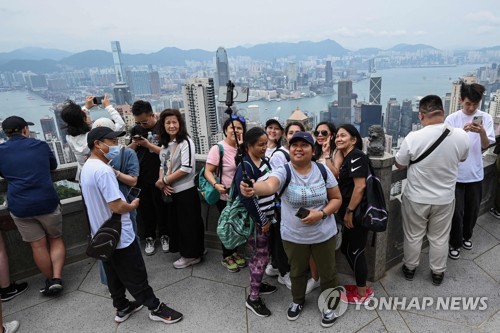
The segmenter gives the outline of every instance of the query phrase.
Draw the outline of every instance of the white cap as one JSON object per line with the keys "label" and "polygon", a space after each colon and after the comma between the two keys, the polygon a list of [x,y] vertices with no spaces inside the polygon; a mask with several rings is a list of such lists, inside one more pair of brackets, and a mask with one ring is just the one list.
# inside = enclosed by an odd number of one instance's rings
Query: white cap
{"label": "white cap", "polygon": [[115,124],[112,120],[108,118],[102,117],[93,122],[92,129],[99,127],[107,127],[113,130],[115,130]]}

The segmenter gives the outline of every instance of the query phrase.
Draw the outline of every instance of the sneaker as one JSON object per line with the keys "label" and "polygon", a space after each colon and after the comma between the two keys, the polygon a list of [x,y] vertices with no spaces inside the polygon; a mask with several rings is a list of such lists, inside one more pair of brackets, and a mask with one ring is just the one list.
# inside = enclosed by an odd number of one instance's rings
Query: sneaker
{"label": "sneaker", "polygon": [[246,307],[249,309],[258,316],[261,317],[267,317],[271,315],[271,311],[268,309],[263,301],[260,297],[256,300],[251,300],[249,295],[246,301]]}
{"label": "sneaker", "polygon": [[431,271],[432,281],[433,285],[437,286],[441,285],[442,282],[444,277],[444,272],[440,273],[435,273]]}
{"label": "sneaker", "polygon": [[137,312],[143,308],[143,304],[139,304],[135,301],[133,302],[129,302],[129,303],[128,307],[122,310],[118,310],[114,319],[116,323],[121,323],[128,319],[133,313]]}
{"label": "sneaker", "polygon": [[460,258],[460,250],[461,249],[457,248],[450,247],[448,257],[451,259],[456,260]]}
{"label": "sneaker", "polygon": [[14,320],[14,321],[3,323],[2,327],[4,332],[5,333],[13,333],[17,331],[20,325],[20,324],[18,321]]}
{"label": "sneaker", "polygon": [[406,265],[403,264],[402,267],[402,271],[406,280],[411,281],[414,279],[414,276],[416,269],[410,270],[412,269],[407,268]]}
{"label": "sneaker", "polygon": [[364,296],[359,295],[357,289],[353,290],[354,291],[349,291],[346,293],[346,297],[348,304],[362,304],[360,305],[368,304],[373,296],[374,296],[374,292],[371,288],[367,288]]}
{"label": "sneaker", "polygon": [[62,280],[58,278],[54,278],[51,280],[51,284],[49,288],[50,292],[55,295],[56,294],[60,293],[63,289]]}
{"label": "sneaker", "polygon": [[266,275],[273,277],[273,276],[277,276],[279,275],[279,271],[278,269],[273,267],[272,264],[268,264],[265,270]]}
{"label": "sneaker", "polygon": [[164,253],[168,253],[169,251],[169,237],[167,235],[163,235],[160,237],[160,241],[162,249],[162,250]]}
{"label": "sneaker", "polygon": [[243,268],[247,266],[247,262],[245,258],[242,257],[242,256],[235,252],[235,253],[232,254],[232,256],[235,262],[239,268]]}
{"label": "sneaker", "polygon": [[312,291],[320,286],[320,281],[319,277],[318,280],[313,280],[315,279],[311,278],[307,281],[306,292],[304,293],[308,294]]}
{"label": "sneaker", "polygon": [[1,301],[4,302],[8,301],[12,299],[26,291],[28,288],[28,283],[26,282],[19,283],[12,282],[8,287],[4,288],[0,288],[0,293]]}
{"label": "sneaker", "polygon": [[200,257],[196,258],[188,258],[182,257],[173,263],[173,267],[177,269],[181,269],[186,268],[193,265],[198,264],[201,260],[201,258]]}
{"label": "sneaker", "polygon": [[471,250],[473,247],[472,241],[470,239],[468,240],[463,240],[462,244],[463,248],[467,250]]}
{"label": "sneaker", "polygon": [[272,294],[273,293],[277,291],[277,287],[264,282],[261,282],[259,289],[259,293],[262,295]]}
{"label": "sneaker", "polygon": [[239,270],[239,268],[234,259],[233,256],[228,256],[221,261],[221,264],[226,267],[226,269],[230,272],[238,272]]}
{"label": "sneaker", "polygon": [[500,219],[500,212],[495,209],[496,208],[491,208],[489,211],[490,214],[494,217],[498,219]]}
{"label": "sneaker", "polygon": [[288,272],[283,276],[279,275],[277,281],[281,284],[285,285],[288,289],[291,289],[291,280]]}
{"label": "sneaker", "polygon": [[287,312],[287,319],[291,321],[295,321],[299,317],[303,307],[303,305],[294,303],[291,303],[291,304]]}
{"label": "sneaker", "polygon": [[154,310],[150,312],[149,317],[151,320],[156,321],[161,321],[167,324],[175,323],[179,321],[183,318],[183,315],[179,312],[173,309],[168,307],[165,303],[161,303],[157,310]]}
{"label": "sneaker", "polygon": [[337,317],[336,317],[333,309],[328,309],[324,311],[323,311],[322,315],[321,326],[327,328],[333,326],[337,319]]}
{"label": "sneaker", "polygon": [[156,250],[155,244],[155,240],[153,238],[149,237],[147,239],[146,237],[145,254],[149,256],[155,254]]}
{"label": "sneaker", "polygon": [[357,286],[355,285],[345,285],[343,286],[346,291],[347,292],[351,292],[357,290]]}

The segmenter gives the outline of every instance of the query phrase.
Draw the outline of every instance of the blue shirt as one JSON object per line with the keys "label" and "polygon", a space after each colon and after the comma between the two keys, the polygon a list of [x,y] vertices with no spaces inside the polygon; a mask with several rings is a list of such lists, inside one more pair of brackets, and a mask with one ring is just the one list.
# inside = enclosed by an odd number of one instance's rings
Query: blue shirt
{"label": "blue shirt", "polygon": [[57,162],[47,143],[42,141],[31,138],[27,138],[21,135],[14,135],[6,142],[0,145],[0,176],[6,179],[8,183],[7,198],[9,211],[14,215],[21,218],[47,214],[53,212],[59,204],[59,199],[52,181],[50,171],[57,168]]}
{"label": "blue shirt", "polygon": [[[126,147],[123,151],[123,170],[120,170],[122,154],[121,153],[109,163],[116,170],[118,170],[123,173],[132,176],[139,176],[139,162],[135,151],[130,148]],[[125,184],[121,182],[118,182],[120,190],[126,198],[130,187]]]}

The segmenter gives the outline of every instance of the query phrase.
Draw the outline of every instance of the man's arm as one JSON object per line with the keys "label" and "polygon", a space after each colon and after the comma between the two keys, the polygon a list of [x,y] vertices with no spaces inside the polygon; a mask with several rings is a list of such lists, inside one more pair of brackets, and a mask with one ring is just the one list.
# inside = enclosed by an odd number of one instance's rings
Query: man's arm
{"label": "man's arm", "polygon": [[134,199],[130,204],[129,204],[120,198],[108,203],[109,208],[111,209],[113,213],[115,213],[122,214],[127,213],[135,209],[139,206],[139,198]]}

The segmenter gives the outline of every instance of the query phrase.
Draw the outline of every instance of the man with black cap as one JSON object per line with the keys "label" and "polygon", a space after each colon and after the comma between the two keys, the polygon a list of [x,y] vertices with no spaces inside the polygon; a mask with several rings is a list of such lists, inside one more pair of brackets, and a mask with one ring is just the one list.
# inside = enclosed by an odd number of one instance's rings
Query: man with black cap
{"label": "man with black cap", "polygon": [[[168,307],[157,298],[148,283],[146,267],[135,235],[129,213],[139,206],[139,198],[135,199],[129,204],[120,190],[115,172],[109,165],[109,161],[119,154],[121,148],[117,142],[118,137],[125,135],[125,132],[116,132],[107,127],[98,127],[91,130],[87,136],[87,142],[91,155],[82,168],[80,183],[86,206],[92,235],[94,235],[103,223],[111,217],[112,213],[121,214],[122,229],[119,243],[111,259],[103,263],[107,278],[109,291],[113,300],[113,305],[117,310],[115,321],[119,323],[126,320],[145,305],[150,311],[149,316],[151,320],[167,323],[174,323],[182,319],[182,314]],[[126,297],[126,289],[136,300],[131,302]]]}
{"label": "man with black cap", "polygon": [[31,244],[34,262],[46,278],[45,285],[40,291],[43,295],[50,296],[60,293],[63,288],[61,277],[65,258],[65,247],[62,236],[62,217],[59,199],[52,182],[50,171],[57,168],[57,162],[47,143],[29,137],[30,131],[28,127],[33,124],[16,115],[3,120],[2,127],[9,140],[0,145],[0,176],[6,179],[8,183],[7,198],[9,211],[24,241]]}

